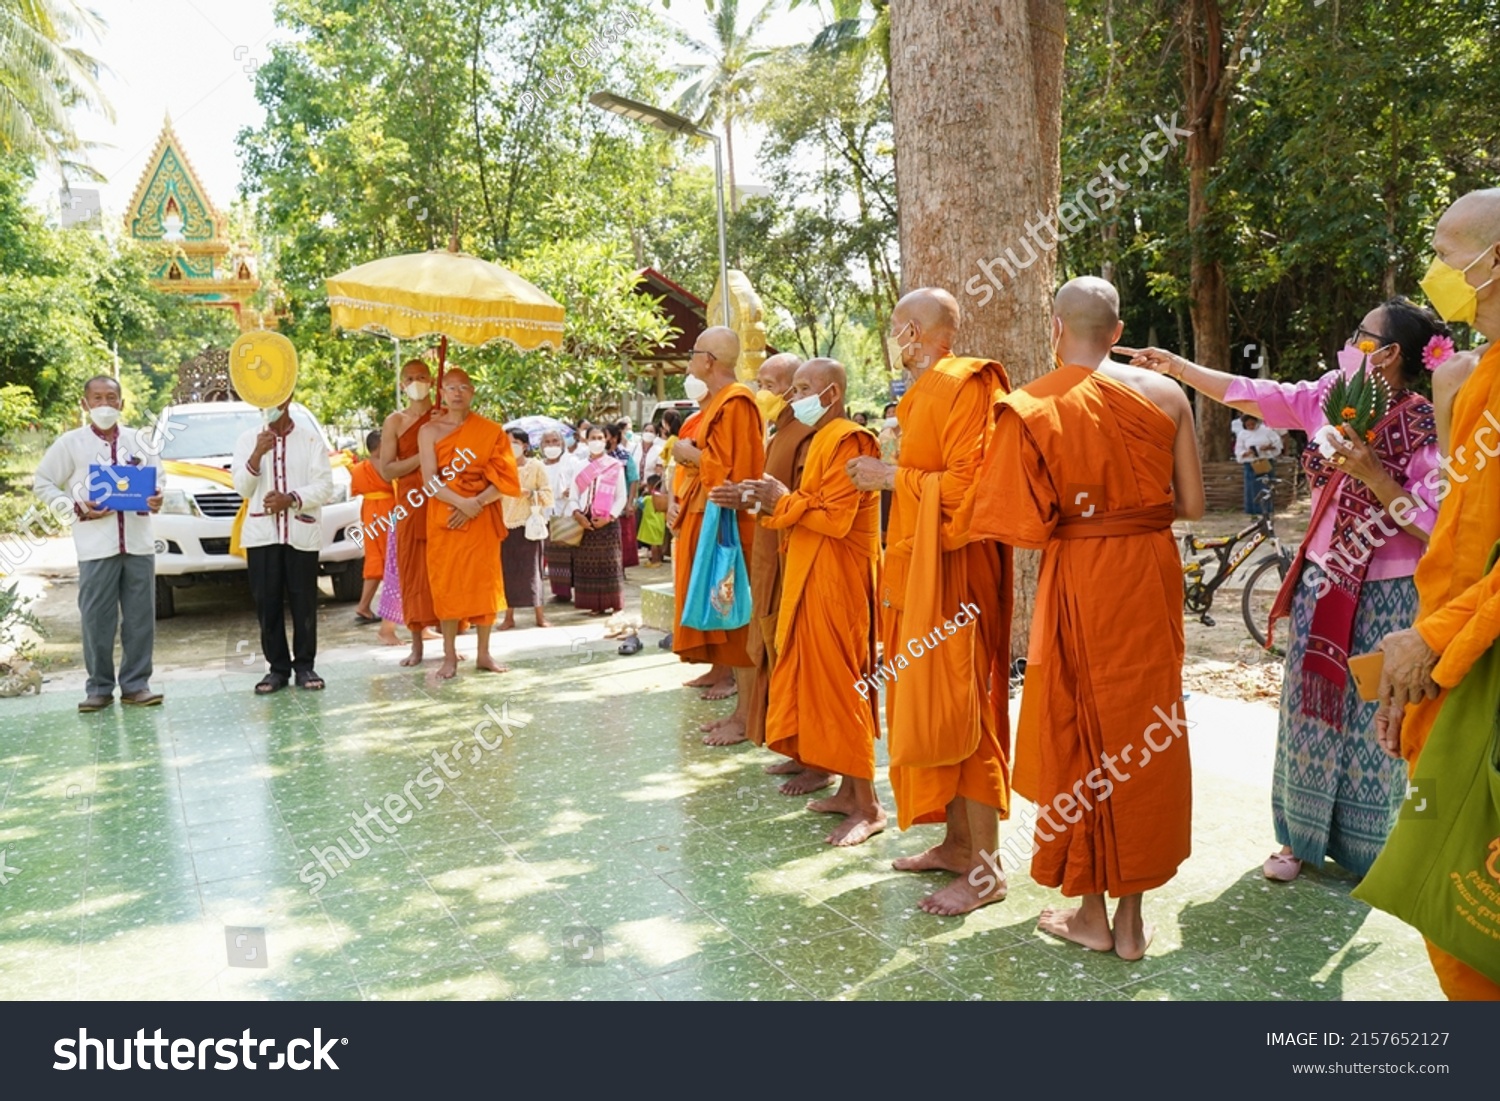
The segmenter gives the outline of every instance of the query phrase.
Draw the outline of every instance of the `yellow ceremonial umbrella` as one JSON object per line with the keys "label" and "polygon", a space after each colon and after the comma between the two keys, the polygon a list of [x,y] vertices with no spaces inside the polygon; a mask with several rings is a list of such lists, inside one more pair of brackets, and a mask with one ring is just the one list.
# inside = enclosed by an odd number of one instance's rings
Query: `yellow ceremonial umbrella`
{"label": "yellow ceremonial umbrella", "polygon": [[364,264],[325,280],[333,323],[344,330],[379,333],[402,341],[441,337],[440,357],[445,357],[448,339],[474,347],[503,339],[524,352],[547,346],[561,349],[564,307],[519,275],[502,266],[457,252],[456,241],[449,249],[394,256]]}

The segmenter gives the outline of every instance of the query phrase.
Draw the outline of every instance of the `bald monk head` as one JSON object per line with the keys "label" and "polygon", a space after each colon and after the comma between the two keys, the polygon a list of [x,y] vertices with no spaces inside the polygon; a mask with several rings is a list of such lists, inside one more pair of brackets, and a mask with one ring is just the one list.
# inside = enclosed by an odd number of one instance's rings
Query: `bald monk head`
{"label": "bald monk head", "polygon": [[443,404],[452,419],[460,420],[470,412],[475,392],[475,388],[467,372],[460,368],[449,368],[443,375],[441,385],[441,396]]}
{"label": "bald monk head", "polygon": [[901,364],[915,375],[919,375],[934,363],[951,354],[960,321],[959,307],[955,298],[946,290],[930,287],[913,290],[899,300],[892,313],[891,336],[899,343]]}
{"label": "bald monk head", "polygon": [[1059,356],[1064,363],[1093,368],[1106,358],[1124,330],[1119,315],[1119,298],[1114,286],[1105,280],[1090,275],[1068,281],[1058,291],[1054,301],[1053,336]]}
{"label": "bald monk head", "polygon": [[687,369],[689,374],[707,385],[710,396],[735,381],[737,365],[740,353],[740,339],[732,329],[718,326],[706,329],[695,342]]}
{"label": "bald monk head", "polygon": [[1467,193],[1454,202],[1439,220],[1433,236],[1435,258],[1460,272],[1465,282],[1477,292],[1471,315],[1467,293],[1454,282],[1455,291],[1444,292],[1433,282],[1434,272],[1430,270],[1422,285],[1434,306],[1448,321],[1469,321],[1491,340],[1500,339],[1500,187]]}
{"label": "bald monk head", "polygon": [[791,353],[779,353],[764,360],[757,374],[757,401],[767,421],[774,422],[781,414],[785,407],[795,374],[802,362],[799,357]]}
{"label": "bald monk head", "polygon": [[835,360],[827,358],[815,358],[804,363],[795,373],[790,399],[795,402],[813,397],[817,398],[822,411],[817,420],[810,423],[815,427],[820,427],[844,416],[844,400],[847,387],[847,374],[843,365]]}
{"label": "bald monk head", "polygon": [[430,395],[433,378],[432,369],[423,359],[410,359],[401,367],[400,384],[403,392],[409,400],[416,402],[425,401]]}

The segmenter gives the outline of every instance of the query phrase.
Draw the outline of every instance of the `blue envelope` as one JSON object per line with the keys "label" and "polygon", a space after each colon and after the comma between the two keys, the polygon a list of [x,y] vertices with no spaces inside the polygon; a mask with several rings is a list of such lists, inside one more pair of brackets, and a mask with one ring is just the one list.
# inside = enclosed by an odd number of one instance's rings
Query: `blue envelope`
{"label": "blue envelope", "polygon": [[149,512],[147,499],[157,494],[157,471],[155,467],[144,466],[92,464],[90,468],[88,487],[89,498],[105,511],[130,512]]}

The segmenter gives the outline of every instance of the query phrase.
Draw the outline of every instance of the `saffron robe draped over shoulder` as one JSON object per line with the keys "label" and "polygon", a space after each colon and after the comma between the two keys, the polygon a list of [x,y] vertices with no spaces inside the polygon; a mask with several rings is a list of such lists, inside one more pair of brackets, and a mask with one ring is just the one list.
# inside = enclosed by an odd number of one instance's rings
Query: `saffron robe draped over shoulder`
{"label": "saffron robe draped over shoulder", "polygon": [[364,556],[362,577],[366,580],[380,580],[384,575],[384,568],[390,532],[386,522],[394,507],[394,494],[392,485],[376,473],[373,462],[367,459],[354,465],[351,470],[350,494],[361,497],[361,521]]}
{"label": "saffron robe draped over shoulder", "polygon": [[[427,538],[426,497],[422,490],[423,478],[419,467],[395,480],[397,502],[407,514],[396,523],[395,534],[397,545],[397,571],[401,589],[402,607],[407,627],[414,631],[437,626],[439,619],[434,609],[427,565]],[[436,406],[420,417],[397,438],[397,460],[410,459],[418,454],[418,438],[420,431],[436,412]]]}
{"label": "saffron robe draped over shoulder", "polygon": [[1036,881],[1071,896],[1105,893],[1118,897],[1156,888],[1171,879],[1190,852],[1192,795],[1188,745],[1182,736],[1181,671],[1185,651],[1182,572],[1170,524],[1175,516],[1173,481],[1175,421],[1141,394],[1108,376],[1079,366],[1058,368],[1003,399],[974,504],[974,535],[1042,551],[1014,764],[1015,788],[1039,807],[1031,874]]}
{"label": "saffron robe draped over shoulder", "polygon": [[[751,389],[738,381],[723,388],[702,407],[694,441],[701,453],[697,470],[688,470],[678,479],[681,489],[677,531],[680,539],[673,553],[675,612],[673,648],[682,661],[748,667],[752,664],[746,649],[748,626],[729,631],[703,631],[682,625],[681,618],[704,513],[711,490],[724,483],[758,479],[764,471],[764,421]],[[748,559],[753,544],[755,516],[742,511],[737,516],[741,545]]]}
{"label": "saffron robe draped over shoulder", "polygon": [[875,577],[879,554],[879,493],[857,491],[845,470],[847,463],[858,457],[878,458],[879,450],[873,436],[854,422],[843,418],[821,427],[812,438],[799,489],[781,498],[763,526],[784,533],[786,547],[782,590],[774,637],[777,660],[771,674],[770,702],[766,720],[766,746],[816,769],[871,781],[876,773],[874,743],[879,731],[876,697],[855,689],[872,669]]}
{"label": "saffron robe draped over shoulder", "polygon": [[[747,634],[747,653],[756,672],[747,711],[747,737],[758,746],[765,743],[771,676],[777,657],[775,642],[776,620],[781,598],[782,552],[782,534],[763,523],[756,525],[749,565],[753,613]],[[814,430],[798,421],[787,407],[777,418],[776,431],[767,444],[765,454],[765,475],[774,478],[793,491],[797,490]]]}
{"label": "saffron robe draped over shoulder", "polygon": [[[946,356],[921,373],[897,406],[901,440],[879,601],[884,666],[895,673],[885,681],[891,779],[901,827],[944,820],[946,805],[959,795],[996,808],[1004,818],[1009,807],[1008,653],[1012,602],[1010,549],[970,538],[973,491],[997,399],[1009,389],[1008,376],[997,362]],[[970,623],[928,646],[960,612]]]}
{"label": "saffron robe draped over shoulder", "polygon": [[[500,546],[507,533],[501,500],[496,500],[458,529],[448,527],[450,517],[458,510],[435,496],[427,505],[427,562],[434,607],[439,620],[467,620],[479,624],[492,623],[497,611],[506,609]],[[463,497],[477,497],[492,485],[502,496],[520,493],[519,477],[510,437],[501,425],[471,412],[460,426],[435,443],[439,482]]]}
{"label": "saffron robe draped over shoulder", "polygon": [[[1451,687],[1459,683],[1477,661],[1500,637],[1500,570],[1485,572],[1489,551],[1500,538],[1500,461],[1493,455],[1500,445],[1493,423],[1496,411],[1500,411],[1500,343],[1491,343],[1455,397],[1448,437],[1452,450],[1449,480],[1440,490],[1438,516],[1429,544],[1414,574],[1420,603],[1415,629],[1441,657],[1432,675],[1443,690],[1436,699],[1408,707],[1403,723],[1401,741],[1403,755],[1414,768]],[[1428,942],[1429,955],[1444,992],[1451,1000],[1500,1000],[1500,985]],[[1489,731],[1490,716],[1475,716],[1475,737]]]}

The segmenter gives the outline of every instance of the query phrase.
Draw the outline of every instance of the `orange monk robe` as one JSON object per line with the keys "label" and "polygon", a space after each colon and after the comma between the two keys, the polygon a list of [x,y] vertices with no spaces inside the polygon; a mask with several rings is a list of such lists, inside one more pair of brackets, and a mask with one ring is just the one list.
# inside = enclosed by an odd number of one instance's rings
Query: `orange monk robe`
{"label": "orange monk robe", "polygon": [[1181,672],[1185,649],[1181,566],[1172,533],[1174,420],[1138,392],[1096,372],[1073,366],[1058,368],[1003,399],[975,498],[974,535],[1042,551],[1014,766],[1015,788],[1039,807],[1031,874],[1036,881],[1071,896],[1108,893],[1117,897],[1154,889],[1170,880],[1190,851],[1192,795],[1188,745],[1182,737]]}
{"label": "orange monk robe", "polygon": [[[782,558],[782,534],[763,523],[757,525],[749,565],[753,612],[747,635],[747,652],[755,669],[755,677],[747,710],[747,736],[757,745],[765,745],[766,721],[772,673],[776,660],[776,622],[781,596]],[[799,422],[787,407],[777,418],[776,431],[766,446],[765,473],[793,490],[798,488],[814,429]]]}
{"label": "orange monk robe", "polygon": [[371,461],[367,459],[352,466],[350,493],[362,497],[361,520],[364,543],[363,579],[368,580],[380,580],[384,575],[384,567],[390,530],[386,522],[395,508],[393,485],[380,477]]}
{"label": "orange monk robe", "polygon": [[[427,506],[428,540],[428,568],[435,611],[440,621],[467,619],[476,624],[491,624],[497,612],[506,608],[499,546],[507,533],[499,500],[483,508],[477,517],[458,528],[447,527],[455,508],[435,496]],[[439,482],[463,497],[477,497],[492,485],[501,495],[518,496],[521,491],[511,438],[501,425],[471,412],[457,429],[435,443]]]}
{"label": "orange monk robe", "polygon": [[777,660],[772,672],[766,746],[818,770],[872,781],[875,775],[875,742],[879,729],[876,693],[856,690],[873,668],[875,575],[879,554],[879,493],[857,491],[846,472],[846,464],[857,457],[880,457],[874,436],[849,419],[822,426],[813,437],[799,489],[781,498],[763,525],[787,534],[783,583],[774,639]]}
{"label": "orange monk robe", "polygon": [[[422,490],[423,480],[419,466],[396,480],[397,503],[407,514],[398,520],[395,530],[397,542],[397,570],[407,627],[414,631],[437,626],[439,621],[433,605],[427,565],[427,536],[426,497]],[[396,458],[403,461],[418,454],[418,437],[420,430],[437,411],[434,407],[398,436]]]}
{"label": "orange monk robe", "polygon": [[888,527],[879,609],[885,683],[892,783],[901,827],[944,820],[946,806],[958,795],[992,807],[1006,817],[1009,804],[1008,652],[1012,603],[1009,549],[970,539],[969,524],[974,483],[997,398],[1009,388],[1008,376],[997,362],[947,356],[921,373],[896,408],[902,442]]}
{"label": "orange monk robe", "polygon": [[[1500,410],[1500,342],[1490,346],[1455,398],[1449,435],[1452,471],[1428,547],[1414,573],[1420,603],[1415,627],[1428,645],[1442,655],[1432,675],[1444,691],[1434,700],[1408,707],[1402,729],[1402,751],[1413,770],[1451,687],[1457,685],[1500,636],[1500,570],[1485,573],[1489,552],[1500,536],[1500,466],[1490,454],[1500,443],[1485,413]],[[1500,985],[1428,942],[1428,950],[1442,988],[1450,1000],[1500,1000]],[[1488,717],[1475,716],[1476,728],[1487,727]]]}
{"label": "orange monk robe", "polygon": [[[738,381],[723,388],[702,407],[694,441],[701,453],[697,468],[678,480],[684,488],[678,515],[679,541],[674,552],[674,587],[676,607],[673,649],[684,662],[711,663],[748,668],[751,664],[746,648],[748,626],[729,631],[702,631],[682,625],[682,612],[709,492],[723,483],[760,479],[764,468],[764,421],[751,390]],[[752,548],[756,517],[745,510],[736,514],[742,548]]]}

